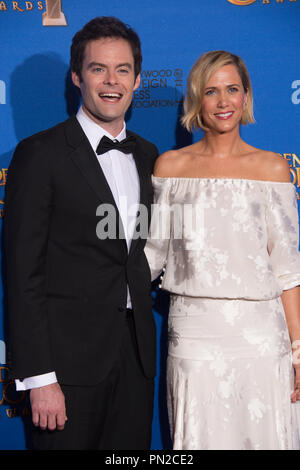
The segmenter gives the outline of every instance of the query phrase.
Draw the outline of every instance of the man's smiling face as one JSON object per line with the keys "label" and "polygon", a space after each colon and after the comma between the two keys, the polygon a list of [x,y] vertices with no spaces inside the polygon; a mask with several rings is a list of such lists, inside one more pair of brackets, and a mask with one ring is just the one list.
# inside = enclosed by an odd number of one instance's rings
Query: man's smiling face
{"label": "man's smiling face", "polygon": [[126,40],[119,38],[102,38],[100,39],[91,41],[86,45],[82,69],[80,78],[75,72],[72,72],[72,78],[75,85],[80,88],[81,92],[83,109],[88,115],[92,119],[113,135],[117,135],[123,127],[125,114],[132,100],[133,91],[138,88],[140,81],[140,76],[135,77],[134,66],[134,59],[130,45]]}

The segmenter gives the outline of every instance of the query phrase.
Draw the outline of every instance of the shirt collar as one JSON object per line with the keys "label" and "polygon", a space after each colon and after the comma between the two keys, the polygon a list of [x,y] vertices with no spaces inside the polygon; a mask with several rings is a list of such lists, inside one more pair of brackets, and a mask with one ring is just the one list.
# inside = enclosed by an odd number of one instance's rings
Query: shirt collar
{"label": "shirt collar", "polygon": [[76,117],[78,121],[86,135],[94,151],[96,150],[100,141],[103,136],[106,136],[112,140],[116,140],[120,141],[126,138],[126,126],[125,121],[121,131],[118,136],[114,137],[108,132],[95,122],[86,114],[81,106],[77,112]]}

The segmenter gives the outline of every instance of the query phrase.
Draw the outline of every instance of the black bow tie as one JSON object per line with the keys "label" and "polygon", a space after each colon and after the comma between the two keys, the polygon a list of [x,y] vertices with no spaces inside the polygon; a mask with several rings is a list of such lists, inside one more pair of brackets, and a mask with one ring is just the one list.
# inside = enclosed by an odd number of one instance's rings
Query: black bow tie
{"label": "black bow tie", "polygon": [[96,150],[96,154],[100,155],[107,152],[112,149],[121,151],[121,152],[126,154],[133,153],[135,147],[136,141],[136,140],[134,136],[130,136],[123,140],[119,142],[120,141],[113,141],[106,136],[103,136]]}

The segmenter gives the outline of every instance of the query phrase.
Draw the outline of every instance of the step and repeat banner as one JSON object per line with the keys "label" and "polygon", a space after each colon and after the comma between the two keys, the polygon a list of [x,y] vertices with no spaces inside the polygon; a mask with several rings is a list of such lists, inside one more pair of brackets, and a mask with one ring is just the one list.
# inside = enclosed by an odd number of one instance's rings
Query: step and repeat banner
{"label": "step and repeat banner", "polygon": [[[116,16],[133,27],[142,39],[143,63],[140,88],[135,91],[132,105],[128,113],[128,127],[156,144],[160,152],[187,145],[200,138],[202,133],[190,135],[179,125],[188,72],[197,58],[206,51],[221,49],[240,55],[246,63],[252,79],[256,124],[241,128],[242,137],[253,146],[280,153],[289,161],[292,180],[300,194],[300,0],[163,0],[109,0],[42,0],[20,1],[0,0],[0,213],[2,219],[7,171],[15,146],[21,139],[64,120],[78,109],[79,99],[70,80],[69,61],[69,50],[73,34],[95,16]],[[14,384],[8,381],[6,363],[6,320],[1,306],[0,315],[0,449],[27,449],[28,445],[25,422],[31,417],[24,393],[16,393]],[[153,292],[155,321],[157,325],[158,372],[156,383],[152,449],[170,449],[165,398],[166,325],[169,298],[155,288]]]}

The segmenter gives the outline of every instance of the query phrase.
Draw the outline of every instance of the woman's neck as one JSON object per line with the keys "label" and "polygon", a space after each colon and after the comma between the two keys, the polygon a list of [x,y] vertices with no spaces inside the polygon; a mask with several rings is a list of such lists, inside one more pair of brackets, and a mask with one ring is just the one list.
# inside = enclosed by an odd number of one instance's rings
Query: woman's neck
{"label": "woman's neck", "polygon": [[247,144],[240,138],[239,132],[223,133],[222,134],[210,132],[206,132],[203,138],[200,143],[201,145],[201,152],[205,154],[214,156],[220,158],[226,158],[241,154],[244,148]]}

